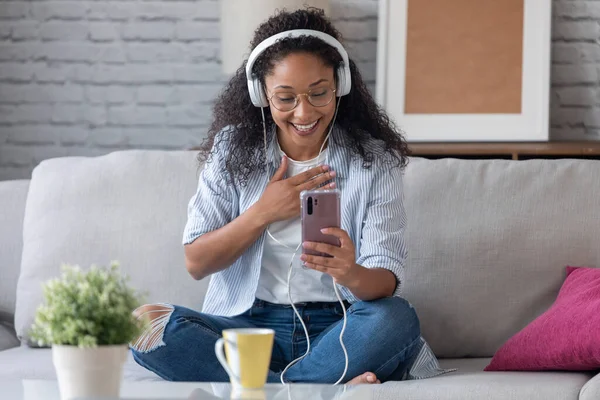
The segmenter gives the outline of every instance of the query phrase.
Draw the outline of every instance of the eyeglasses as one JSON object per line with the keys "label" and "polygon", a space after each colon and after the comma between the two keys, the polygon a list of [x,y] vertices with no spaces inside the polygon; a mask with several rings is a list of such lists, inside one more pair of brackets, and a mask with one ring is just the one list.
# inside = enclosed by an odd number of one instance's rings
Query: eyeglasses
{"label": "eyeglasses", "polygon": [[280,91],[273,93],[269,98],[270,103],[277,109],[284,112],[291,111],[296,108],[300,101],[300,96],[306,96],[310,104],[315,107],[322,107],[328,105],[333,100],[336,90],[329,88],[319,88],[311,90],[307,93],[296,94],[292,92]]}

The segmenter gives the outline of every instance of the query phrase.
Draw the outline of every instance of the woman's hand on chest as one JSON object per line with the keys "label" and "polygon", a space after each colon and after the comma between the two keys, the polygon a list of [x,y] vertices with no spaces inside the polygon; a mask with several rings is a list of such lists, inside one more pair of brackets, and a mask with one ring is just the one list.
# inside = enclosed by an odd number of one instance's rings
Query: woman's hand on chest
{"label": "woman's hand on chest", "polygon": [[[281,164],[270,181],[260,198],[254,206],[259,216],[264,219],[264,223],[268,225],[274,222],[298,217],[300,213],[300,193],[305,190],[313,190],[335,177],[335,172],[329,170],[329,166],[321,166],[313,168],[292,177],[284,179],[288,165],[287,157],[283,157]],[[335,182],[323,187],[323,189],[330,189],[335,188]]]}

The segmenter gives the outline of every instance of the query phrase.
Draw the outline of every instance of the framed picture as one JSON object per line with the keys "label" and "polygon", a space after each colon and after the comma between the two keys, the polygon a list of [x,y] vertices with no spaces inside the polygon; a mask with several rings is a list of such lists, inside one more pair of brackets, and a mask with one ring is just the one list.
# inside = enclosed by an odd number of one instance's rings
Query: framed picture
{"label": "framed picture", "polygon": [[549,107],[552,0],[380,0],[376,99],[405,133],[407,140],[412,142],[505,141],[547,141],[549,137]]}

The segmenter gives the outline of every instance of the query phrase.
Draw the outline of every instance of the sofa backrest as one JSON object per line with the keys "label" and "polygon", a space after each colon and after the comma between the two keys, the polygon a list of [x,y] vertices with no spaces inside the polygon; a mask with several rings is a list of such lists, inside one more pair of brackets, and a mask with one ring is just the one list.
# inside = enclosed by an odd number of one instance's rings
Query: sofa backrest
{"label": "sofa backrest", "polygon": [[405,295],[415,306],[422,323],[423,334],[437,354],[441,357],[490,356],[509,338],[546,310],[553,303],[565,277],[565,265],[600,267],[600,162],[591,160],[539,160],[519,161],[499,160],[413,159],[406,170],[405,191],[408,220],[407,241],[409,252],[406,268]]}
{"label": "sofa backrest", "polygon": [[[566,265],[600,266],[600,162],[580,160],[542,160],[520,161],[490,160],[429,160],[413,158],[407,168],[404,181],[408,224],[406,235],[409,252],[406,268],[405,295],[415,306],[421,320],[423,334],[440,357],[491,356],[502,343],[549,307],[554,300],[564,278]],[[74,157],[45,160],[34,170],[25,212],[23,260],[18,285],[16,328],[24,341],[37,306],[42,300],[40,283],[59,274],[61,262],[76,263],[86,267],[93,263],[104,264],[116,258],[130,276],[132,285],[148,292],[147,301],[171,302],[196,309],[201,307],[208,280],[195,281],[186,273],[181,242],[188,201],[196,189],[198,172],[195,152],[139,151],[122,151],[95,158]]]}
{"label": "sofa backrest", "polygon": [[16,294],[16,287],[20,269],[22,246],[23,240],[22,236],[23,218],[25,210],[25,206],[29,185],[29,180],[0,181],[0,321],[13,323]]}
{"label": "sofa backrest", "polygon": [[41,283],[53,277],[59,276],[61,263],[78,264],[84,269],[93,264],[107,265],[113,260],[118,260],[123,271],[129,275],[131,284],[146,294],[146,302],[169,302],[197,309],[201,308],[208,280],[194,281],[186,271],[182,243],[183,231],[187,216],[187,203],[196,189],[199,170],[194,151],[149,151],[133,150],[117,152],[99,157],[74,157],[50,159],[42,162],[33,171],[23,226],[24,245],[21,272],[18,283],[15,322],[16,331],[23,343],[28,341],[28,331],[33,321],[36,309],[42,301]]}

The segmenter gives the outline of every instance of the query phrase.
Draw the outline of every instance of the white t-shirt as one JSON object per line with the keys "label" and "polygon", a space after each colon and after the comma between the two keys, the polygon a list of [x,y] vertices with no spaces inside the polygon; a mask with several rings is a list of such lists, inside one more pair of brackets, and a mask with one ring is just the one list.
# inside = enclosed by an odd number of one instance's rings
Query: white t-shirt
{"label": "white t-shirt", "polygon": [[[256,297],[262,300],[279,304],[290,304],[287,289],[288,272],[292,255],[301,242],[301,219],[298,217],[293,219],[275,222],[268,227],[272,236],[287,247],[283,246],[274,240],[267,234],[265,240],[260,277],[256,293]],[[293,302],[336,302],[337,298],[334,291],[332,277],[323,273],[303,267],[300,258],[303,250],[300,246],[294,257],[290,282],[290,289]],[[323,163],[326,158],[327,148],[319,156],[309,161],[296,161],[288,158],[288,166],[287,177],[291,177]],[[280,156],[284,155],[283,151],[279,149]]]}

